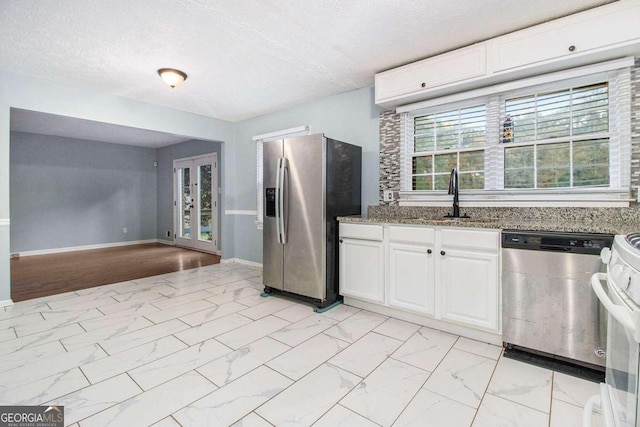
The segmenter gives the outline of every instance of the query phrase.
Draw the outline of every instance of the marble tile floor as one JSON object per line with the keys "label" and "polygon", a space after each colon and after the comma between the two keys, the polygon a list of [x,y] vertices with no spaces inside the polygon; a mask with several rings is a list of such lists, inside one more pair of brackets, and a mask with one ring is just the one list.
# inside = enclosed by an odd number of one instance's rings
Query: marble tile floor
{"label": "marble tile floor", "polygon": [[501,357],[501,348],[343,305],[322,314],[314,313],[310,305],[278,296],[261,298],[261,269],[240,264],[226,263],[31,300],[0,309],[0,405],[64,404],[66,424],[74,427],[113,426],[338,426],[539,427],[581,427],[582,406],[590,395],[599,393],[597,384]]}

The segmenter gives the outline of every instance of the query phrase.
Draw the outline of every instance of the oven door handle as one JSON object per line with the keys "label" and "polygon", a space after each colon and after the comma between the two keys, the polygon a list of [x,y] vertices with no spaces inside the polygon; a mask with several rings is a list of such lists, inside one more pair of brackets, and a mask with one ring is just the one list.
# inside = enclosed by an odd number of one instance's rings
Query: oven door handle
{"label": "oven door handle", "polygon": [[603,287],[601,282],[607,280],[607,273],[596,273],[591,278],[592,287],[598,298],[611,315],[625,327],[629,331],[632,336],[635,336],[635,326],[631,316],[625,308],[614,303],[607,294]]}

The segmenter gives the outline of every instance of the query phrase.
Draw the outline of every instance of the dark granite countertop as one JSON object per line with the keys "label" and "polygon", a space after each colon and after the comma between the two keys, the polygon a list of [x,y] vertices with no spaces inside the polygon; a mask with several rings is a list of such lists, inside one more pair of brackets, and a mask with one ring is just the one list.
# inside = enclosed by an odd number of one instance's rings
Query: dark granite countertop
{"label": "dark granite countertop", "polygon": [[337,218],[340,222],[347,223],[392,224],[419,225],[427,226],[448,227],[482,228],[486,229],[546,231],[561,232],[601,233],[614,234],[628,234],[635,231],[640,231],[640,222],[632,221],[617,222],[613,221],[581,221],[577,220],[565,221],[556,219],[543,221],[521,220],[510,218],[492,218],[448,219],[435,217],[427,218],[392,218],[350,216]]}

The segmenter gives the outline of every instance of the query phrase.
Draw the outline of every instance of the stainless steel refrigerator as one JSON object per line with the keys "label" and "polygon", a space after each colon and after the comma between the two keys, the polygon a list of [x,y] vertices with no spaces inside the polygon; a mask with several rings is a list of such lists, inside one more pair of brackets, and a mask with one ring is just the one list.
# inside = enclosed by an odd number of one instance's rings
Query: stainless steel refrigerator
{"label": "stainless steel refrigerator", "polygon": [[335,302],[338,297],[338,225],[336,217],[361,214],[361,147],[328,138],[321,134],[317,134],[266,142],[263,147],[264,220],[263,229],[263,283],[267,293],[276,291],[296,295],[312,301],[319,310]]}

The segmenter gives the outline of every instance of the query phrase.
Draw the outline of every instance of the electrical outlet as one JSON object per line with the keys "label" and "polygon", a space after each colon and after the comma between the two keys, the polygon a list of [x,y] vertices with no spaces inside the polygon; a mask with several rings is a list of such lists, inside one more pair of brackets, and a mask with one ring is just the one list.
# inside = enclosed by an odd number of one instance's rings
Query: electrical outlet
{"label": "electrical outlet", "polygon": [[122,230],[122,232],[126,234],[128,231],[128,230],[125,226]]}
{"label": "electrical outlet", "polygon": [[383,193],[383,201],[388,202],[394,201],[393,200],[393,191],[391,190],[384,190]]}
{"label": "electrical outlet", "polygon": [[171,238],[171,232],[170,230],[166,230],[166,237]]}

